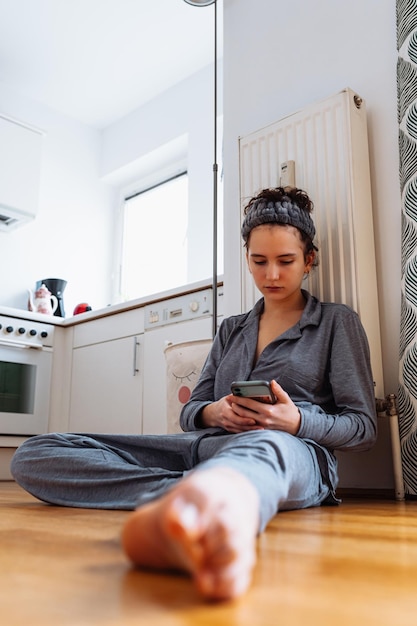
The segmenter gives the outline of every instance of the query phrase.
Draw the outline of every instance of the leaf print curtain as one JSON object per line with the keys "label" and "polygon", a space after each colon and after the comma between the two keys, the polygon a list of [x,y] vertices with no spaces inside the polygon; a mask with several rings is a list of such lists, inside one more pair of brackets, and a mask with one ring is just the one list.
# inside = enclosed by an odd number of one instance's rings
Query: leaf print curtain
{"label": "leaf print curtain", "polygon": [[399,137],[400,175],[402,217],[401,310],[400,345],[400,380],[398,397],[399,419],[405,492],[413,495],[417,494],[417,0],[397,0],[397,46],[398,50],[397,81]]}

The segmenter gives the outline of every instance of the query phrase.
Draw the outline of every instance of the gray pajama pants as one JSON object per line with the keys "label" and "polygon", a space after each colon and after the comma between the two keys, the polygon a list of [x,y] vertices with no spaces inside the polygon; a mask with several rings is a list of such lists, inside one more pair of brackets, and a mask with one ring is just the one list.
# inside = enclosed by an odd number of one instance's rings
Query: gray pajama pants
{"label": "gray pajama pants", "polygon": [[161,496],[188,473],[217,466],[233,468],[248,478],[260,494],[260,532],[279,510],[304,508],[319,505],[327,499],[335,502],[331,495],[332,488],[327,477],[325,454],[321,455],[313,444],[279,431],[256,431],[238,434],[228,434],[218,428],[171,435],[46,434],[30,438],[17,450],[12,460],[11,471],[17,483],[39,499],[54,504],[76,507],[132,510]]}

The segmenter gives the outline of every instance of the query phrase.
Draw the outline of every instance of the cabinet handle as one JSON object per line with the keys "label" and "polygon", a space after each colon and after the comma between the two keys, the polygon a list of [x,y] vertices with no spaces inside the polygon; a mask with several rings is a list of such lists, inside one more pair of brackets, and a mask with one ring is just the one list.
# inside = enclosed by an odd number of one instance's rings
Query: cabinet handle
{"label": "cabinet handle", "polygon": [[137,366],[137,348],[140,344],[137,337],[133,337],[134,342],[133,347],[133,376],[136,376],[139,372],[139,370]]}

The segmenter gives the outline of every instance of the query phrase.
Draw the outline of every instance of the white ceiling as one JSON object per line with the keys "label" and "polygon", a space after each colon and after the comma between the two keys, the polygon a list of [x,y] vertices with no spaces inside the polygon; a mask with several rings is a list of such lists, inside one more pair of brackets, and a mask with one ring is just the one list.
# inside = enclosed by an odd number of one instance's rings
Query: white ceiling
{"label": "white ceiling", "polygon": [[[105,127],[213,61],[214,55],[214,6],[194,7],[181,0],[0,0],[0,81],[21,94],[97,128]],[[220,21],[220,7],[217,14]]]}

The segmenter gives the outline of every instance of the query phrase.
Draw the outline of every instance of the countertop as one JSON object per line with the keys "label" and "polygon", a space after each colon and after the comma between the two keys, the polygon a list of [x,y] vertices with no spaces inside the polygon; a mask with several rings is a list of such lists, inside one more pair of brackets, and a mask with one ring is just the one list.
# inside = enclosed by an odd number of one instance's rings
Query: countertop
{"label": "countertop", "polygon": [[[4,306],[0,306],[0,315],[22,319],[44,322],[45,323],[67,327],[95,319],[142,307],[154,303],[210,288],[213,284],[208,280],[204,280],[162,292],[157,293],[140,298],[125,302],[109,305],[103,308],[64,318],[37,313],[21,309]],[[223,282],[219,280],[219,286]]]}

